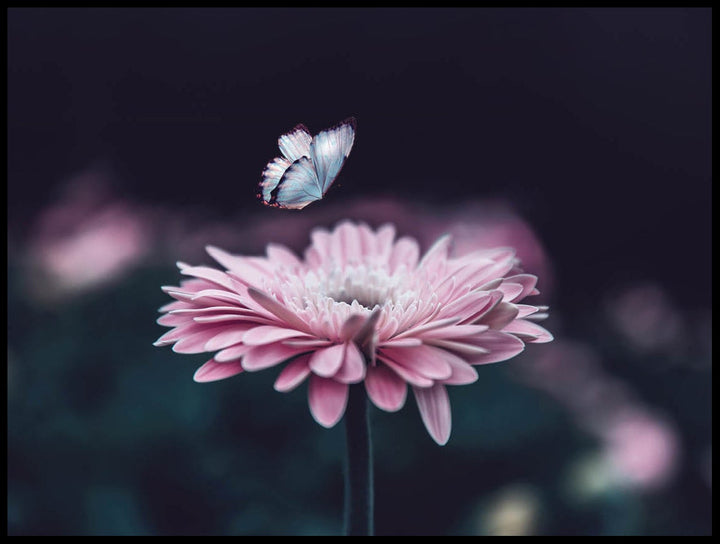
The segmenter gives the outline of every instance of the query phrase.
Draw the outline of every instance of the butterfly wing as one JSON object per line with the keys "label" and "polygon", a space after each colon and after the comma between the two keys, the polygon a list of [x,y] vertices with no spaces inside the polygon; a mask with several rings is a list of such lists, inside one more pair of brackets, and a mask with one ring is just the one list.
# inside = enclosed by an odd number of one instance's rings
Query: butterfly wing
{"label": "butterfly wing", "polygon": [[312,137],[307,128],[304,124],[299,124],[290,131],[280,136],[278,140],[278,145],[283,156],[292,163],[304,156],[310,157],[310,149]]}
{"label": "butterfly wing", "polygon": [[258,196],[264,204],[275,206],[280,206],[272,200],[272,193],[277,187],[281,179],[289,167],[296,161],[304,156],[308,157],[310,152],[310,146],[312,138],[307,128],[302,124],[298,124],[293,129],[279,137],[278,146],[283,156],[275,158],[267,164],[262,174],[262,180],[259,185]]}
{"label": "butterfly wing", "polygon": [[268,163],[262,174],[262,180],[259,185],[258,197],[266,204],[270,204],[271,196],[272,191],[276,188],[286,170],[291,166],[292,162],[283,157],[277,157]]}
{"label": "butterfly wing", "polygon": [[314,137],[310,144],[309,154],[315,169],[321,190],[322,195],[325,194],[339,173],[353,146],[356,126],[356,120],[351,117],[331,128],[321,132]]}
{"label": "butterfly wing", "polygon": [[296,209],[301,209],[312,202],[321,199],[323,194],[313,164],[310,158],[303,156],[292,163],[284,172],[280,180],[270,194],[269,205],[285,208]]}

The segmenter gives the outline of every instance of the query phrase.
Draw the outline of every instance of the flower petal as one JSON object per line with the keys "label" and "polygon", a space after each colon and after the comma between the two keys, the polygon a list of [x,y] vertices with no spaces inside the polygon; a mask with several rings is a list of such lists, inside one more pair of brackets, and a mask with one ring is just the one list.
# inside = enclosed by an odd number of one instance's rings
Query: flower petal
{"label": "flower petal", "polygon": [[265,250],[269,261],[278,263],[287,268],[292,268],[301,264],[301,262],[293,252],[281,245],[270,243]]}
{"label": "flower petal", "polygon": [[513,304],[505,302],[501,302],[496,306],[482,318],[482,323],[488,326],[492,329],[500,330],[513,321],[517,316],[519,312],[518,308]]}
{"label": "flower petal", "polygon": [[285,345],[280,343],[265,345],[255,346],[246,353],[242,360],[242,365],[245,370],[250,371],[257,371],[274,366],[306,350]]}
{"label": "flower petal", "polygon": [[506,326],[503,330],[503,332],[508,332],[519,336],[525,341],[533,343],[546,343],[552,341],[554,338],[552,334],[543,327],[533,322],[521,319],[518,319]]}
{"label": "flower petal", "polygon": [[407,391],[407,386],[405,381],[384,365],[377,365],[368,367],[365,379],[365,387],[368,395],[374,404],[379,408],[386,411],[393,412],[399,410],[405,403]]}
{"label": "flower petal", "polygon": [[227,332],[227,329],[216,327],[208,328],[206,326],[205,330],[182,337],[178,342],[174,344],[172,350],[177,353],[190,354],[203,353],[201,352],[213,351],[206,348],[206,343],[217,335]]}
{"label": "flower petal", "polygon": [[524,350],[525,345],[521,340],[511,334],[499,331],[489,330],[482,334],[477,341],[478,345],[491,351],[488,353],[475,356],[468,356],[467,361],[472,365],[492,363],[506,360],[515,356]]}
{"label": "flower petal", "polygon": [[390,347],[381,349],[380,352],[384,359],[392,359],[395,363],[415,372],[427,378],[434,380],[442,380],[450,377],[452,373],[451,367],[440,352],[445,351],[431,346],[422,345],[415,347],[394,348]]}
{"label": "flower petal", "polygon": [[530,274],[518,274],[516,275],[507,277],[505,281],[522,285],[523,289],[520,293],[509,301],[513,302],[521,300],[527,296],[533,294],[538,280],[537,276]]}
{"label": "flower petal", "polygon": [[366,370],[365,360],[357,345],[353,342],[348,342],[346,348],[342,365],[333,378],[339,382],[351,384],[361,382],[365,376]]}
{"label": "flower petal", "polygon": [[378,360],[384,363],[401,378],[414,386],[423,387],[429,387],[433,385],[434,381],[422,375],[415,371],[398,364],[391,359],[384,357],[379,354],[378,356]]}
{"label": "flower petal", "polygon": [[311,413],[314,419],[321,425],[327,428],[333,427],[342,417],[346,407],[348,396],[348,385],[340,383],[332,379],[325,378],[315,375],[311,375],[308,390],[308,400]]}
{"label": "flower petal", "polygon": [[462,359],[448,352],[445,353],[450,357],[446,357],[446,361],[451,365],[452,373],[450,377],[442,381],[443,384],[450,385],[464,385],[474,383],[478,378],[478,373],[473,367]]}
{"label": "flower petal", "polygon": [[253,347],[240,344],[222,350],[215,354],[214,360],[219,363],[224,363],[228,361],[236,360],[240,358],[246,354]]}
{"label": "flower petal", "polygon": [[243,369],[239,361],[227,363],[217,363],[213,358],[197,369],[193,377],[194,381],[200,383],[211,382],[228,378],[243,372]]}
{"label": "flower petal", "polygon": [[280,392],[287,392],[293,390],[303,382],[311,373],[308,363],[311,354],[304,354],[291,361],[286,365],[278,376],[274,385],[274,389]]}
{"label": "flower petal", "polygon": [[292,328],[308,332],[307,325],[291,311],[286,307],[260,290],[250,287],[247,292],[251,298],[266,310],[285,322]]}
{"label": "flower petal", "polygon": [[250,345],[263,345],[276,342],[282,340],[301,337],[308,338],[308,334],[288,328],[273,326],[256,326],[246,331],[242,339],[243,343]]}
{"label": "flower petal", "polygon": [[215,335],[208,339],[204,346],[204,351],[213,351],[222,349],[241,343],[247,331],[253,327],[253,325],[248,323],[239,323],[217,332]]}
{"label": "flower petal", "polygon": [[312,371],[316,374],[323,377],[331,377],[336,373],[342,364],[346,349],[345,344],[337,344],[326,348],[322,348],[315,351],[310,358],[309,365]]}
{"label": "flower petal", "polygon": [[421,388],[413,387],[413,390],[421,416],[426,428],[433,439],[440,445],[445,445],[449,438],[451,431],[451,412],[448,394],[446,388],[441,384],[436,384],[429,388]]}
{"label": "flower petal", "polygon": [[414,239],[407,237],[403,237],[395,242],[389,261],[389,269],[392,274],[404,265],[407,271],[414,270],[418,262],[420,250],[418,244]]}

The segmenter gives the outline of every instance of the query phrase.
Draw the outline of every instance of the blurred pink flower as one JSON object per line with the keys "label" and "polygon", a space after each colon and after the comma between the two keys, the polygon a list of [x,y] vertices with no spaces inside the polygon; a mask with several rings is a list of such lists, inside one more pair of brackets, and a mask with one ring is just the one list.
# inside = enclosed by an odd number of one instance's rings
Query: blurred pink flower
{"label": "blurred pink flower", "polygon": [[149,215],[141,208],[112,194],[107,174],[102,170],[90,169],[70,180],[65,186],[58,200],[42,212],[30,231],[27,256],[34,294],[42,298],[75,294],[116,280],[143,260],[150,251],[152,244],[153,225]]}
{"label": "blurred pink flower", "polygon": [[537,294],[537,276],[520,273],[506,275],[518,265],[512,248],[478,250],[458,258],[449,257],[450,237],[441,237],[421,259],[418,242],[408,236],[395,240],[395,227],[386,224],[374,232],[367,225],[344,221],[331,232],[319,228],[312,232],[312,243],[301,260],[285,247],[269,244],[265,257],[234,256],[212,246],[207,251],[225,270],[178,263],[181,273],[192,278],[175,287],[162,288],[176,300],[161,308],[160,325],[174,327],[154,344],[160,346],[174,344],[173,350],[180,353],[216,352],[214,356],[194,373],[196,382],[220,380],[247,371],[257,371],[287,362],[274,383],[276,391],[291,391],[307,378],[310,413],[319,424],[330,428],[342,418],[347,401],[349,384],[363,382],[368,396],[378,408],[392,412],[403,407],[410,384],[427,430],[437,443],[446,444],[451,431],[451,413],[446,385],[470,384],[479,377],[473,366],[506,360],[520,353],[528,342],[551,342],[552,335],[532,320],[544,319],[546,308],[519,303],[527,296]]}
{"label": "blurred pink flower", "polygon": [[681,315],[673,306],[664,290],[654,283],[647,283],[627,288],[619,294],[609,300],[607,305],[609,313],[615,327],[635,350],[642,352],[649,352],[667,350],[678,344],[681,339],[683,321]]}
{"label": "blurred pink flower", "polygon": [[606,449],[605,453],[625,483],[634,487],[653,488],[664,485],[672,475],[677,464],[679,444],[675,431],[661,419],[640,408],[630,407],[619,412],[601,429],[600,433],[606,441]]}

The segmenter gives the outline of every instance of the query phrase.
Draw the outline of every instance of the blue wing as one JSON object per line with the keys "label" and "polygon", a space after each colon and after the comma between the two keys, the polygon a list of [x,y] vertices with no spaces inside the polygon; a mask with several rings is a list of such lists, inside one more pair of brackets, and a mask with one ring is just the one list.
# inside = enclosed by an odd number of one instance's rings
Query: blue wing
{"label": "blue wing", "polygon": [[331,128],[323,131],[316,135],[312,140],[309,151],[319,184],[322,196],[325,194],[339,173],[353,146],[355,134],[356,120],[351,117]]}
{"label": "blue wing", "polygon": [[321,199],[323,195],[313,163],[309,158],[304,156],[296,160],[287,168],[276,186],[271,192],[270,199],[267,203],[272,206],[294,209],[301,209],[314,201]]}
{"label": "blue wing", "polygon": [[259,185],[258,197],[266,204],[270,204],[271,195],[272,191],[276,188],[286,170],[290,167],[292,162],[282,157],[278,157],[269,162],[262,174],[262,180]]}
{"label": "blue wing", "polygon": [[290,131],[280,136],[278,140],[278,145],[283,156],[292,163],[304,156],[310,157],[310,148],[312,137],[304,124],[299,124]]}

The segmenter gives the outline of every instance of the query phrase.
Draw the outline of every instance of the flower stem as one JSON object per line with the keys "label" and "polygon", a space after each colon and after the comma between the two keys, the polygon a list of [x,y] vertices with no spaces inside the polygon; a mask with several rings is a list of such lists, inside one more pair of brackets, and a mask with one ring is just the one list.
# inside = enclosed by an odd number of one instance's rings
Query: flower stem
{"label": "flower stem", "polygon": [[345,535],[350,536],[372,536],[374,531],[373,522],[373,504],[374,500],[373,483],[373,467],[368,405],[366,393],[362,384],[350,385],[348,403],[345,416],[347,455],[345,478]]}

